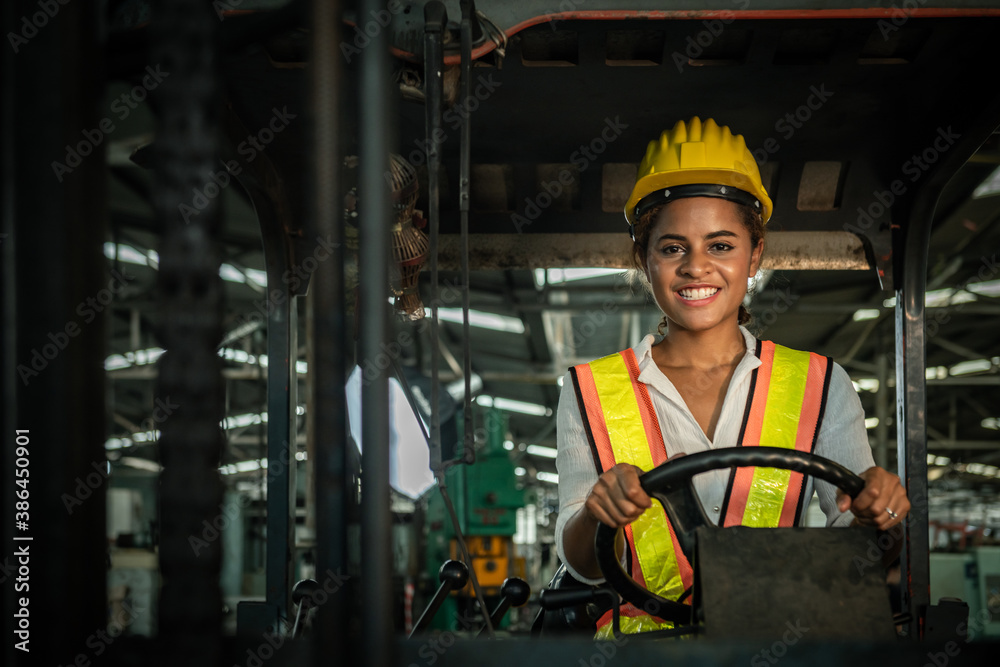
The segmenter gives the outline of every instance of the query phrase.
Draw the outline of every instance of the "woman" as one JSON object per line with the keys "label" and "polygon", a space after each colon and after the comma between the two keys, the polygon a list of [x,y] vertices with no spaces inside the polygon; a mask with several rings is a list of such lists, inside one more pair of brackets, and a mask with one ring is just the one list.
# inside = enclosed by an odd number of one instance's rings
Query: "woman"
{"label": "woman", "polygon": [[[898,477],[874,465],[864,425],[864,413],[847,373],[828,358],[756,340],[743,326],[751,318],[743,306],[748,279],[757,273],[764,249],[764,228],[773,206],[761,182],[758,168],[742,137],[708,119],[691,118],[649,144],[625,211],[633,241],[633,261],[664,316],[660,336],[649,335],[636,347],[572,369],[564,382],[558,413],[558,468],[560,476],[560,511],[556,529],[558,554],[579,580],[597,584],[602,577],[592,549],[597,522],[625,530],[631,575],[667,599],[688,600],[693,576],[658,503],[654,506],[639,484],[639,474],[671,458],[700,451],[739,446],[769,445],[809,451],[841,463],[865,479],[865,488],[854,501],[822,481],[814,485],[830,525],[862,524],[888,530],[902,521],[911,507]],[[697,476],[693,483],[710,519],[722,525],[786,526],[799,524],[813,491],[813,479],[786,470],[744,468],[714,471]],[[622,630],[627,633],[670,626],[628,605],[622,607]]]}

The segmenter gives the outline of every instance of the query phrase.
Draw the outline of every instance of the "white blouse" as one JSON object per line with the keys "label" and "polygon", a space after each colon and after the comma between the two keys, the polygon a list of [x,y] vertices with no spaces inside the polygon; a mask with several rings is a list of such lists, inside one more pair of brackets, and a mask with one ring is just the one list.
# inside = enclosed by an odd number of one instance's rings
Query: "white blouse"
{"label": "white blouse", "polygon": [[[634,349],[640,373],[638,379],[646,385],[658,419],[668,457],[737,446],[753,372],[762,363],[755,353],[757,341],[744,327],[740,327],[746,341],[746,352],[736,369],[728,387],[713,442],[707,438],[680,394],[652,359],[651,347],[663,337],[649,334]],[[583,505],[598,476],[578,405],[571,377],[567,371],[563,384],[557,414],[557,468],[559,475],[559,511],[555,532],[558,555],[578,580],[595,585],[604,580],[584,578],[567,563],[563,546],[563,533],[566,523]],[[826,406],[816,443],[814,453],[837,462],[857,474],[875,466],[864,423],[864,411],[846,370],[834,363],[832,372]],[[721,469],[700,474],[694,478],[694,486],[709,518],[717,524],[731,470]],[[836,489],[828,483],[820,481],[814,486],[829,525],[848,525],[854,517],[850,512],[840,513],[836,506]],[[813,493],[813,479],[807,475],[805,489],[806,503]]]}

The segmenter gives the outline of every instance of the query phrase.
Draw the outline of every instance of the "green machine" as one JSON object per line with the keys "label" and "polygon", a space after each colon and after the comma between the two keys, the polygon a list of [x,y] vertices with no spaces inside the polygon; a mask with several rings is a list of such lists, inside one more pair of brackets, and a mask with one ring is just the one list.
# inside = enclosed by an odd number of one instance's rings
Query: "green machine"
{"label": "green machine", "polygon": [[[525,505],[525,492],[518,488],[514,464],[504,446],[507,430],[507,417],[500,410],[490,408],[481,413],[483,426],[477,429],[476,456],[473,465],[453,465],[445,472],[445,480],[471,560],[467,565],[476,575],[488,606],[492,607],[500,598],[500,587],[506,578],[512,576],[524,577],[524,559],[515,556],[513,538],[516,528],[517,510]],[[426,493],[426,572],[432,589],[438,584],[438,570],[445,561],[451,559],[464,561],[449,514],[439,487],[435,486]],[[451,595],[435,618],[432,627],[441,630],[467,630],[473,627],[475,596],[470,577],[470,583]]]}

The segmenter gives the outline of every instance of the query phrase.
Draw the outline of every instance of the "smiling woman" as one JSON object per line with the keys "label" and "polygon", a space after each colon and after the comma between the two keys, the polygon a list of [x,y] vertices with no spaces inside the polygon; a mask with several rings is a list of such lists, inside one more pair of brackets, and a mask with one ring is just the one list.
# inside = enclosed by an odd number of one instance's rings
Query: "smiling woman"
{"label": "smiling woman", "polygon": [[[681,455],[724,448],[766,445],[815,453],[837,462],[862,476],[867,486],[854,500],[824,481],[814,485],[830,525],[864,524],[884,530],[901,523],[911,506],[897,477],[874,465],[866,435],[862,407],[846,372],[829,358],[756,339],[743,325],[751,319],[743,305],[748,279],[757,273],[764,250],[764,228],[773,206],[761,182],[759,170],[742,137],[708,119],[691,118],[650,143],[625,210],[633,242],[632,257],[664,318],[658,335],[648,335],[635,347],[570,369],[563,384],[557,419],[560,510],[556,531],[558,552],[573,575],[588,583],[599,583],[601,576],[592,548],[598,523],[625,530],[621,549],[633,579],[664,598],[689,604],[694,573],[661,506],[654,507],[639,483],[639,474]],[[768,467],[709,471],[694,479],[694,488],[710,520],[721,526],[778,527],[800,525],[814,482],[800,473]],[[621,630],[629,634],[672,626],[626,603],[622,608]],[[609,635],[610,612],[598,622],[598,637]]]}
{"label": "smiling woman", "polygon": [[705,326],[705,317],[720,316],[716,323],[728,322],[731,310],[738,313],[738,324],[747,324],[751,316],[742,304],[747,288],[747,278],[753,277],[759,268],[764,246],[764,226],[760,214],[747,206],[725,199],[698,197],[681,199],[671,206],[661,204],[645,212],[634,227],[633,259],[657,304],[665,314],[660,333],[671,321],[674,327]]}

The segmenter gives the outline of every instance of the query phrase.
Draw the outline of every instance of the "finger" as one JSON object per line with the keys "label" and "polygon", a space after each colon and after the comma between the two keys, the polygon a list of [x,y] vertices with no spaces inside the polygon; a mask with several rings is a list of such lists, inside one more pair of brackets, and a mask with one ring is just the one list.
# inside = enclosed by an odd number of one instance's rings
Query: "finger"
{"label": "finger", "polygon": [[638,508],[627,501],[623,504],[609,503],[601,503],[596,501],[587,505],[591,510],[593,515],[600,521],[605,524],[615,528],[622,527],[629,524],[641,515],[642,511]]}
{"label": "finger", "polygon": [[836,494],[836,504],[839,511],[844,512],[850,509],[852,501],[850,496],[842,490],[838,488]]}
{"label": "finger", "polygon": [[601,507],[592,507],[588,504],[587,509],[591,516],[602,524],[612,527],[619,527],[616,521]]}
{"label": "finger", "polygon": [[909,503],[901,489],[900,492],[892,494],[892,499],[884,503],[884,508],[879,512],[876,507],[872,509],[872,519],[876,527],[880,530],[888,530],[901,524],[909,510]]}
{"label": "finger", "polygon": [[910,502],[904,492],[899,504],[900,509],[896,511],[902,520],[902,518],[908,515],[912,507]]}
{"label": "finger", "polygon": [[853,500],[850,505],[851,509],[856,515],[861,514],[868,514],[873,515],[872,506],[879,500],[880,492],[878,488],[869,484]]}
{"label": "finger", "polygon": [[614,525],[619,526],[629,523],[640,516],[644,509],[623,496],[620,488],[611,480],[602,479],[596,484],[587,500],[587,505],[595,508],[600,507],[605,515],[609,517]]}
{"label": "finger", "polygon": [[651,501],[648,495],[643,489],[637,473],[633,469],[616,477],[617,484],[621,497],[644,509],[651,506]]}
{"label": "finger", "polygon": [[886,522],[886,527],[892,527],[900,524],[904,521],[910,510],[911,506],[904,489],[900,486],[894,492],[891,499],[886,506],[886,510],[891,510],[895,517],[894,518],[886,512],[890,520]]}

